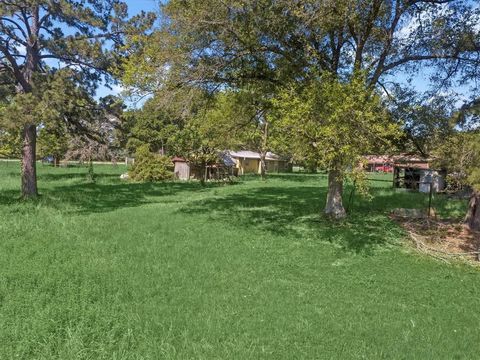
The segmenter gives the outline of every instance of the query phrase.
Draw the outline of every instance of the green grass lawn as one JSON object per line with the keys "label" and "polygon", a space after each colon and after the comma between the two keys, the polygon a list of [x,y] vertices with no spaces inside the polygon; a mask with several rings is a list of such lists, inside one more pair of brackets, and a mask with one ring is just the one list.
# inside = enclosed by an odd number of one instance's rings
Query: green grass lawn
{"label": "green grass lawn", "polygon": [[[0,164],[0,359],[12,359],[382,359],[474,359],[479,357],[480,331],[480,271],[467,265],[447,265],[418,254],[404,246],[404,234],[386,216],[394,207],[424,207],[428,201],[425,195],[393,190],[388,182],[373,182],[373,200],[355,198],[348,221],[332,224],[319,216],[326,194],[325,176],[297,174],[272,176],[267,182],[249,178],[228,186],[211,184],[203,188],[197,183],[138,184],[121,182],[118,177],[125,167],[95,166],[99,177],[96,184],[85,183],[86,168],[57,169],[39,165],[39,185],[42,196],[38,202],[18,202],[19,174],[18,163]],[[461,216],[466,204],[437,197],[434,204],[444,216]]]}

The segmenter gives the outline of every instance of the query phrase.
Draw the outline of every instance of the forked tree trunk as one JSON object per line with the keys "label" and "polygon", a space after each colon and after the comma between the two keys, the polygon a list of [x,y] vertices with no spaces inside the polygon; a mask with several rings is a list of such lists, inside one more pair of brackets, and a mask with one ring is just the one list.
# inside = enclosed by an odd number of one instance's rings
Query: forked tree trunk
{"label": "forked tree trunk", "polygon": [[480,192],[476,191],[475,190],[471,197],[468,208],[467,214],[465,220],[465,222],[470,229],[476,231],[480,231]]}
{"label": "forked tree trunk", "polygon": [[340,219],[346,217],[346,212],[343,206],[342,200],[343,188],[343,180],[342,173],[337,170],[330,170],[328,176],[328,188],[327,199],[325,209],[325,214],[335,219]]}
{"label": "forked tree trunk", "polygon": [[21,168],[22,188],[22,198],[34,198],[38,196],[36,170],[36,126],[32,124],[28,124],[23,127],[22,136],[23,143],[22,146],[22,164]]}

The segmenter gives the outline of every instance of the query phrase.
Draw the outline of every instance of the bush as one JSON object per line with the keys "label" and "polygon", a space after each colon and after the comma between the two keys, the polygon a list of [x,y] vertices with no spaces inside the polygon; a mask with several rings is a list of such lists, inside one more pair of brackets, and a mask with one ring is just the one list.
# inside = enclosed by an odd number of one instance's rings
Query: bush
{"label": "bush", "polygon": [[132,180],[141,181],[161,181],[171,179],[173,178],[173,165],[171,159],[167,157],[152,153],[147,145],[142,145],[136,151],[134,164],[129,172],[129,176]]}

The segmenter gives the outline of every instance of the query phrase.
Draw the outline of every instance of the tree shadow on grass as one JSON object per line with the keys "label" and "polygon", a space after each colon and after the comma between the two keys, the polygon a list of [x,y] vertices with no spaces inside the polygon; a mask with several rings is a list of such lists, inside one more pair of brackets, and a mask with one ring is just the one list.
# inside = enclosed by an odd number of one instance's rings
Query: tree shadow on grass
{"label": "tree shadow on grass", "polygon": [[[220,183],[213,183],[203,186],[199,183],[195,182],[175,182],[153,183],[130,183],[126,182],[116,183],[90,183],[80,182],[74,184],[55,186],[44,189],[40,188],[41,193],[39,198],[30,202],[41,206],[56,209],[65,212],[85,214],[107,212],[122,208],[126,208],[139,206],[151,203],[159,203],[178,202],[180,198],[168,199],[169,196],[178,195],[179,197],[183,193],[209,191],[208,190],[224,185]],[[26,203],[20,199],[20,192],[14,190],[0,191],[0,205],[9,205]],[[188,199],[185,195],[184,199]]]}
{"label": "tree shadow on grass", "polygon": [[[70,180],[75,179],[80,181],[84,181],[87,175],[87,169],[83,172],[67,173],[47,173],[39,174],[37,178],[39,182],[57,181]],[[116,179],[120,178],[118,174],[101,174],[98,178],[107,180]]]}
{"label": "tree shadow on grass", "polygon": [[[325,186],[303,186],[297,187],[267,186],[221,197],[214,197],[191,202],[178,211],[187,214],[203,214],[207,213],[212,221],[221,220],[242,228],[251,227],[277,235],[284,236],[300,241],[322,241],[331,243],[347,251],[365,254],[372,254],[377,248],[390,246],[403,236],[402,230],[388,218],[388,214],[391,209],[397,206],[397,197],[404,195],[382,190],[373,190],[374,194],[373,201],[357,198],[358,206],[352,208],[352,213],[343,221],[332,221],[321,214],[325,203],[327,190]],[[349,194],[348,187],[345,194]]]}
{"label": "tree shadow on grass", "polygon": [[290,182],[295,182],[302,183],[314,181],[319,181],[322,179],[327,179],[329,174],[323,173],[306,174],[304,173],[271,173],[273,174],[268,174],[267,179],[287,181]]}
{"label": "tree shadow on grass", "polygon": [[[160,203],[179,202],[182,193],[210,191],[208,190],[223,185],[214,183],[203,186],[199,183],[193,182],[165,182],[163,183],[137,183],[103,184],[86,184],[73,186],[67,186],[55,187],[50,196],[59,198],[61,203],[66,204],[74,208],[71,210],[78,213],[90,213],[107,212],[122,208],[135,207],[151,203]],[[167,199],[170,196],[175,196],[175,198]],[[183,199],[187,200],[186,195]]]}

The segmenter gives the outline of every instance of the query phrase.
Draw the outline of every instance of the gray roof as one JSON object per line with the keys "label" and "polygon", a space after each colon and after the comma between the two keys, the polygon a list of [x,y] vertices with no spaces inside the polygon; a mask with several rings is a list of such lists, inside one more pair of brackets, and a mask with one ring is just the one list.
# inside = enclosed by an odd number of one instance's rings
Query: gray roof
{"label": "gray roof", "polygon": [[[260,159],[260,153],[247,150],[243,150],[239,151],[228,151],[229,154],[231,158],[253,159]],[[271,152],[267,152],[265,158],[267,160],[280,160],[279,156]]]}

